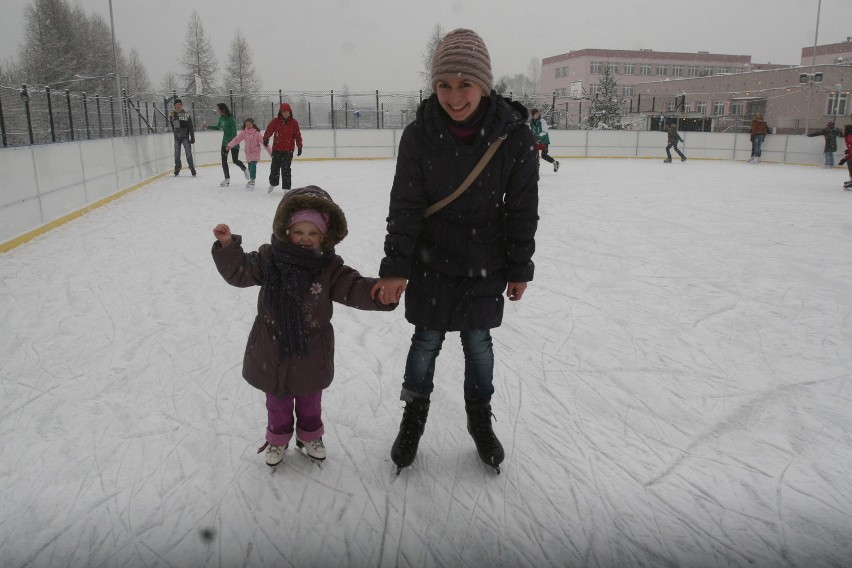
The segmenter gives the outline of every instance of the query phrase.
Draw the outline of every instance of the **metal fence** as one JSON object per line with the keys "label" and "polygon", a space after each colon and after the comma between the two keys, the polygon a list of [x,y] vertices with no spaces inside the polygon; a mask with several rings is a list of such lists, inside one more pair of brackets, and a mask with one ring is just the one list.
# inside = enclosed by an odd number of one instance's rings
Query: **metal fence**
{"label": "metal fence", "polygon": [[[0,133],[3,147],[165,132],[170,129],[167,116],[178,93],[151,92],[128,95],[123,91],[121,97],[22,85],[18,87],[0,86]],[[403,93],[354,93],[329,91],[311,92],[277,90],[246,94],[230,92],[199,95],[180,94],[184,108],[190,112],[198,130],[217,122],[216,103],[228,103],[240,129],[244,120],[250,116],[262,130],[277,114],[281,103],[289,103],[302,129],[396,129],[404,127],[415,119],[417,107],[426,95],[423,91]],[[621,117],[596,117],[591,99],[575,99],[551,95],[507,93],[506,97],[520,102],[528,108],[537,108],[552,128],[568,130],[602,128],[637,130],[655,129],[655,117],[676,115],[701,119],[700,131],[713,122],[714,130],[730,132],[742,131],[749,126],[742,113],[713,117],[683,112],[687,105],[686,96],[637,97],[626,99]]]}

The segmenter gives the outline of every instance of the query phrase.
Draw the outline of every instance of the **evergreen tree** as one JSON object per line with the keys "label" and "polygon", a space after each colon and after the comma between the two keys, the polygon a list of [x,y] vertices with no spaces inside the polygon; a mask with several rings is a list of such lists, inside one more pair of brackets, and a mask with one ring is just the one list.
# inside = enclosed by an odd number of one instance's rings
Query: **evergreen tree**
{"label": "evergreen tree", "polygon": [[597,93],[591,100],[590,107],[589,125],[595,128],[620,128],[625,100],[618,95],[617,83],[608,62],[604,66]]}

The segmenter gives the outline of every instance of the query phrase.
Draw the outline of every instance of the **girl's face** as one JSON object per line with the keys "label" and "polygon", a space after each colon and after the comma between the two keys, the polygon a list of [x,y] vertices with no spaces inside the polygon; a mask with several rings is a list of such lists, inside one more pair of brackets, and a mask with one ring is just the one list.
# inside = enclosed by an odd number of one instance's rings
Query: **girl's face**
{"label": "girl's face", "polygon": [[244,130],[254,129],[255,127],[254,123],[252,121],[248,120],[247,119],[244,123],[244,127],[243,125]]}
{"label": "girl's face", "polygon": [[291,115],[290,111],[284,110],[285,111],[281,111],[281,115],[284,119],[288,119]]}
{"label": "girl's face", "polygon": [[319,248],[322,242],[323,235],[319,229],[314,224],[307,221],[300,221],[289,227],[288,232],[291,243],[302,248],[309,249],[315,249]]}
{"label": "girl's face", "polygon": [[481,87],[469,79],[458,77],[449,77],[436,82],[436,92],[439,103],[451,118],[457,122],[465,122],[471,118],[478,108],[483,95]]}
{"label": "girl's face", "polygon": [[217,114],[220,116],[222,116],[224,114],[222,110],[217,106],[216,109]]}

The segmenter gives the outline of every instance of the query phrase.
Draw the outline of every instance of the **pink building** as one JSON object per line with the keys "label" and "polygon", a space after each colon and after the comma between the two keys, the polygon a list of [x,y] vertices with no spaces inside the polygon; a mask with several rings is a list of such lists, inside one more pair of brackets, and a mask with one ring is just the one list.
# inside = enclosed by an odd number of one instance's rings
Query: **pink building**
{"label": "pink building", "polygon": [[[845,42],[802,49],[801,65],[755,64],[748,55],[726,55],[703,52],[693,53],[588,49],[574,51],[542,60],[541,96],[544,102],[553,102],[549,121],[560,128],[577,128],[585,123],[591,102],[598,94],[599,81],[607,65],[618,84],[618,94],[624,98],[623,124],[630,128],[652,129],[654,117],[675,115],[690,122],[689,128],[710,131],[742,131],[754,112],[762,112],[777,132],[800,132],[824,123],[835,115],[849,115],[849,100],[852,87],[852,37]],[[822,73],[822,82],[814,81]]]}

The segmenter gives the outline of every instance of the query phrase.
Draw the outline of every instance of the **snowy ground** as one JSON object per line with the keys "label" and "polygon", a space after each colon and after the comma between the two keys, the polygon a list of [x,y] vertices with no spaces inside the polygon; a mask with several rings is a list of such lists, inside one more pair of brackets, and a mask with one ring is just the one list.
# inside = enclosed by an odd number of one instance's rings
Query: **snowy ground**
{"label": "snowy ground", "polygon": [[[565,160],[558,175],[543,168],[536,278],[521,303],[508,304],[504,326],[496,331],[495,428],[508,452],[500,477],[480,464],[466,430],[461,390],[462,356],[455,334],[440,356],[430,417],[416,463],[397,477],[388,454],[401,416],[399,386],[411,328],[400,311],[383,314],[337,309],[337,378],[324,397],[329,458],[321,469],[291,449],[274,474],[254,451],[264,442],[264,397],[240,378],[241,359],[258,292],[227,287],[215,271],[209,252],[214,224],[227,221],[252,250],[267,239],[280,193],[220,187],[218,167],[201,168],[199,178],[164,178],[0,257],[0,566],[354,566],[530,566],[849,566],[852,548],[852,194],[840,189],[846,173],[801,166],[691,161],[666,165],[657,160]],[[294,183],[328,189],[347,212],[351,234],[337,249],[349,264],[372,276],[378,268],[393,161],[295,162]]]}

